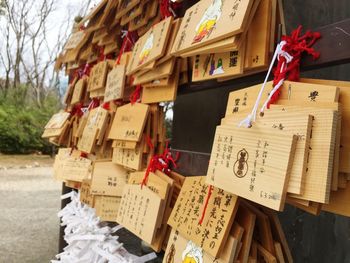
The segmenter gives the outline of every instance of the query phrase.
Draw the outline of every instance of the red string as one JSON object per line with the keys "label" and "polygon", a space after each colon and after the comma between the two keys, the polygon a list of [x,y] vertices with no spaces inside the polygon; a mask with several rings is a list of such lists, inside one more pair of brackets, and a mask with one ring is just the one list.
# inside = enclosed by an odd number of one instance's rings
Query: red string
{"label": "red string", "polygon": [[84,114],[82,110],[83,104],[84,103],[79,102],[81,103],[76,104],[73,108],[71,112],[71,115],[74,116],[78,116],[79,118],[83,116],[83,114]]}
{"label": "red string", "polygon": [[160,0],[160,5],[159,3],[160,8],[160,12],[161,12],[162,19],[164,19],[171,16],[176,16],[176,14],[179,8],[181,7],[181,3],[177,2],[172,2],[169,0]]}
{"label": "red string", "polygon": [[[163,154],[159,155],[155,155],[152,157],[148,166],[141,184],[141,188],[142,190],[143,186],[147,184],[148,179],[149,175],[151,172],[153,173],[157,170],[161,171],[166,174],[169,175],[171,170],[170,169],[170,165],[172,165],[176,168],[177,167],[176,162],[178,160],[179,154],[178,152],[175,159],[173,158],[170,149],[168,148],[168,144],[167,142],[166,148],[163,153]],[[147,142],[151,149],[154,149],[154,147],[152,143],[151,144],[151,139],[146,137]]]}
{"label": "red string", "polygon": [[104,102],[106,103],[102,104],[102,108],[108,111],[110,110],[110,102]]}
{"label": "red string", "polygon": [[137,34],[134,32],[130,32],[128,31],[125,36],[123,40],[122,44],[118,57],[116,61],[116,64],[119,65],[120,63],[121,58],[125,51],[126,52],[131,51],[135,43],[137,38],[138,38]]}
{"label": "red string", "polygon": [[211,186],[210,184],[208,187],[208,192],[206,200],[204,206],[202,213],[202,215],[199,221],[199,225],[203,225],[202,224],[204,220],[207,208],[212,194],[213,188],[212,184]]}
{"label": "red string", "polygon": [[92,68],[93,65],[89,63],[86,63],[83,71],[83,76],[90,76],[90,75]]}
{"label": "red string", "polygon": [[100,100],[96,98],[93,98],[88,107],[89,112],[90,111],[100,106]]}
{"label": "red string", "polygon": [[133,92],[130,96],[130,101],[132,105],[133,105],[140,100],[141,96],[142,87],[141,85],[137,85],[134,91]]}
{"label": "red string", "polygon": [[[275,69],[274,70],[274,75],[273,86],[276,86],[281,80],[286,79],[293,81],[299,81],[300,75],[300,63],[302,54],[305,53],[312,56],[314,60],[320,57],[320,53],[315,51],[312,47],[315,43],[321,36],[319,32],[314,32],[308,31],[303,35],[301,35],[302,26],[300,26],[292,32],[290,36],[282,36],[282,41],[286,42],[282,50],[288,53],[293,57],[292,61],[288,65],[285,57],[281,56]],[[271,104],[275,103],[278,99],[280,95],[280,89],[275,92],[268,104],[266,108],[269,108]]]}
{"label": "red string", "polygon": [[106,56],[104,54],[104,47],[99,47],[99,56],[98,61],[100,61],[100,62],[105,60],[106,58]]}

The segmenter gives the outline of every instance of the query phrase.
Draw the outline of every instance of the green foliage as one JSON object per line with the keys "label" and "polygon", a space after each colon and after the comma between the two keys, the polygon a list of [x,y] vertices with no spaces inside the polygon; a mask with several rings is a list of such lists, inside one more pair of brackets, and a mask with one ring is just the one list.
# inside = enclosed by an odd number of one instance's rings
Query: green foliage
{"label": "green foliage", "polygon": [[58,97],[54,94],[48,95],[42,108],[38,108],[34,103],[30,102],[27,98],[23,97],[24,88],[20,88],[18,92],[7,94],[6,98],[0,92],[0,152],[5,153],[28,153],[36,151],[40,151],[49,154],[51,147],[48,142],[42,139],[41,136],[43,132],[43,128],[50,118],[57,110],[59,106]]}

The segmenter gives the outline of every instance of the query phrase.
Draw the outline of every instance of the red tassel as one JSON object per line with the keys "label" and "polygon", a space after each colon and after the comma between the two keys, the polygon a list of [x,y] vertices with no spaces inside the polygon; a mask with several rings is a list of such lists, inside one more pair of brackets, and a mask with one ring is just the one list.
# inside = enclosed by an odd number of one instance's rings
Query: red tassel
{"label": "red tassel", "polygon": [[105,102],[102,106],[102,108],[108,111],[110,110],[110,102]]}
{"label": "red tassel", "polygon": [[208,192],[206,200],[204,206],[202,213],[202,215],[199,221],[199,225],[203,225],[202,224],[204,220],[207,208],[212,194],[213,188],[212,184],[211,186],[210,184],[208,187]]}
{"label": "red tassel", "polygon": [[[315,51],[312,47],[315,43],[322,35],[318,32],[314,32],[308,31],[303,35],[301,35],[302,26],[300,26],[292,32],[290,36],[283,36],[281,41],[287,41],[282,50],[293,56],[293,60],[287,65],[285,57],[280,57],[277,65],[274,71],[274,75],[273,86],[275,86],[283,79],[287,79],[291,81],[299,81],[300,75],[300,63],[302,54],[305,53],[312,56],[314,60],[320,57],[320,53]],[[271,104],[275,103],[279,99],[280,93],[279,89],[272,97],[267,106],[268,109]]]}
{"label": "red tassel", "polygon": [[90,111],[98,107],[99,107],[100,103],[100,100],[96,98],[93,98],[88,107],[89,112]]}
{"label": "red tassel", "polygon": [[142,86],[141,85],[137,85],[133,93],[132,93],[130,97],[130,101],[132,105],[139,101],[141,97]]}
{"label": "red tassel", "polygon": [[116,62],[117,65],[121,64],[120,63],[121,58],[125,51],[126,52],[131,51],[138,37],[136,33],[128,31],[125,36],[123,40],[121,48],[118,56]]}
{"label": "red tassel", "polygon": [[71,113],[72,116],[78,116],[79,118],[83,116],[83,114],[84,114],[82,110],[83,104],[81,103],[79,103],[75,105],[72,110]]}
{"label": "red tassel", "polygon": [[[141,188],[142,190],[143,186],[147,185],[148,178],[150,173],[155,171],[157,170],[161,171],[166,174],[169,175],[171,170],[170,169],[170,165],[172,164],[175,168],[177,167],[176,162],[179,156],[178,152],[175,159],[173,158],[167,143],[166,148],[163,153],[163,154],[159,155],[155,155],[152,157],[148,166],[141,184]],[[155,149],[150,139],[147,135],[146,139],[148,144],[151,149]]]}

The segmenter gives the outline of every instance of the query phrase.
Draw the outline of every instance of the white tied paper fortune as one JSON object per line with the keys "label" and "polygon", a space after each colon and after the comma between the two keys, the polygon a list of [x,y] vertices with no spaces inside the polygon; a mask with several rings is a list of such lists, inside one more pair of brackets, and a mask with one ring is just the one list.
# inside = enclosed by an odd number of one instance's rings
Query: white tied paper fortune
{"label": "white tied paper fortune", "polygon": [[64,248],[64,252],[56,255],[56,260],[51,260],[51,263],[129,263],[133,262],[138,263],[143,263],[156,258],[156,254],[152,253],[139,257],[129,253],[123,246],[123,244],[118,242],[118,236],[111,236],[123,227],[119,225],[113,228],[107,226],[101,227],[101,220],[95,215],[95,210],[80,202],[79,194],[73,191],[61,197],[64,199],[70,198],[71,202],[64,207],[57,215],[62,219],[62,226],[65,226],[65,234],[64,238],[68,245]]}

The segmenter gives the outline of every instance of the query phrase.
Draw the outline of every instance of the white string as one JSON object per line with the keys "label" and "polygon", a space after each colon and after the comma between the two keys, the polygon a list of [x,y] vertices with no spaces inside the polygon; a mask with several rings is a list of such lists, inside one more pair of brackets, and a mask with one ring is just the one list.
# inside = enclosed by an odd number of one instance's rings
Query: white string
{"label": "white string", "polygon": [[[275,51],[270,65],[266,76],[263,84],[261,88],[254,106],[251,113],[243,120],[239,123],[239,127],[243,126],[244,127],[249,128],[253,125],[251,124],[256,121],[256,117],[259,104],[261,99],[266,85],[273,68],[275,61],[281,57],[281,56],[285,58],[288,65],[293,58],[291,55],[286,52],[282,50],[284,46],[286,43],[286,41],[281,41],[277,46]],[[272,92],[270,93],[269,98],[279,89],[282,85],[284,80],[283,81],[278,83]],[[261,112],[263,112],[263,111],[270,100],[271,99],[269,99],[265,102]],[[281,69],[285,67],[282,65]]]}

